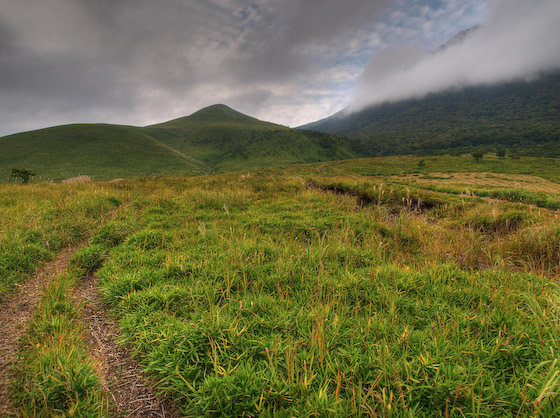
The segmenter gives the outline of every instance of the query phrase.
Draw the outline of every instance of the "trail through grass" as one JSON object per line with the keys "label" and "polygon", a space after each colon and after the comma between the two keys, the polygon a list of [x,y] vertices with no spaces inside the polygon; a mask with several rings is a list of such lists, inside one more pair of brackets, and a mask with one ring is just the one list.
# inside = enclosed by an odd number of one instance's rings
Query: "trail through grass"
{"label": "trail through grass", "polygon": [[0,306],[0,348],[0,414],[4,416],[13,413],[15,409],[10,399],[9,388],[9,383],[13,377],[14,367],[17,360],[19,340],[25,333],[29,319],[37,307],[42,294],[47,286],[65,269],[68,260],[75,250],[74,248],[67,248],[58,257],[35,274],[33,278],[22,286],[17,294],[4,301]]}
{"label": "trail through grass", "polygon": [[[41,414],[63,411],[57,402],[62,399],[90,416],[108,414],[107,397],[83,339],[79,308],[63,299],[79,281],[97,268],[102,299],[119,324],[121,339],[160,392],[173,401],[185,416],[301,417],[328,416],[417,417],[553,417],[560,414],[559,317],[560,221],[555,208],[534,206],[540,192],[532,187],[504,189],[468,184],[475,195],[464,196],[460,185],[427,185],[377,174],[406,168],[410,160],[384,159],[380,167],[369,166],[377,160],[235,173],[194,178],[160,178],[129,181],[99,189],[102,185],[70,185],[77,193],[85,187],[96,196],[113,196],[128,202],[131,212],[97,228],[89,245],[74,256],[71,270],[49,291],[33,322],[20,369],[21,400],[23,405],[41,405]],[[506,193],[511,199],[481,199],[483,191]],[[23,223],[12,212],[14,231]],[[520,169],[512,163],[500,176]],[[546,202],[555,202],[556,196],[547,192]],[[547,178],[554,183],[556,174],[552,171]],[[531,174],[540,175],[545,163]]]}

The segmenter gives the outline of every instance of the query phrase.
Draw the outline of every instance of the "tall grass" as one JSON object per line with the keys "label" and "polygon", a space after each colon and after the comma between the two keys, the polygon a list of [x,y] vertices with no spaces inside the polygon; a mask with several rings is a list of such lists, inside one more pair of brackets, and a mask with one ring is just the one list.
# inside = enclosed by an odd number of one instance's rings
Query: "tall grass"
{"label": "tall grass", "polygon": [[73,299],[69,297],[78,277],[73,273],[67,272],[58,276],[45,293],[23,340],[18,363],[17,378],[13,385],[13,391],[20,413],[24,417],[34,418],[59,416],[108,417],[108,400],[103,390],[88,348],[83,339],[83,333],[79,318],[79,307],[72,303]]}
{"label": "tall grass", "polygon": [[[185,416],[496,417],[552,417],[560,414],[560,386],[558,308],[560,294],[556,280],[560,273],[560,225],[557,213],[518,202],[464,198],[442,190],[423,190],[413,185],[353,174],[332,175],[338,169],[350,170],[349,163],[334,163],[328,176],[313,169],[268,170],[191,178],[157,178],[105,185],[39,186],[37,201],[23,188],[5,188],[3,212],[2,228],[13,238],[22,235],[27,223],[12,206],[24,209],[29,201],[29,215],[37,213],[36,227],[55,242],[71,242],[70,224],[82,225],[76,240],[93,234],[89,245],[74,255],[71,269],[49,289],[33,321],[23,347],[17,393],[25,416],[63,415],[104,416],[109,410],[77,323],[78,308],[67,301],[78,278],[98,268],[103,294],[122,328],[122,343],[128,344],[145,371],[154,378],[160,391],[174,400]],[[116,199],[130,207],[131,214],[114,219]],[[67,244],[56,244],[45,257]],[[17,271],[15,281],[29,273]],[[365,169],[358,160],[355,170]]]}
{"label": "tall grass", "polygon": [[40,265],[49,259],[61,249],[86,239],[94,229],[104,222],[114,209],[120,205],[124,197],[119,189],[87,184],[69,185],[44,184],[36,185],[0,185],[0,301],[8,294],[17,289],[17,284],[23,280]]}
{"label": "tall grass", "polygon": [[[529,259],[518,263],[509,245],[534,228],[537,222],[552,225],[558,221],[547,214],[515,215],[511,208],[476,202],[466,205],[453,200],[418,211],[390,192],[370,206],[356,207],[356,194],[351,181],[345,187],[353,193],[337,194],[307,187],[302,178],[232,175],[166,185],[164,180],[143,211],[142,228],[113,250],[100,273],[104,293],[120,320],[124,338],[148,372],[156,378],[160,389],[175,400],[186,416],[451,416],[482,417],[553,416],[560,413],[558,368],[557,285],[539,272],[545,266],[552,275],[559,274],[551,258],[531,267]],[[518,255],[537,254],[540,248],[526,252],[519,243]],[[482,217],[491,223],[476,223]]]}

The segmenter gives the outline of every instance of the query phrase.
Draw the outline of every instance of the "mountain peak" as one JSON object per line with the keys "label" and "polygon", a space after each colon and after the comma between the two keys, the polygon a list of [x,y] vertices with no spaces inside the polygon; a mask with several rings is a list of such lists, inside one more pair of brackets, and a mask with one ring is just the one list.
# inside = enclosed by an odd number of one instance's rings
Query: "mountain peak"
{"label": "mountain peak", "polygon": [[461,31],[456,34],[445,43],[438,47],[434,52],[441,52],[448,49],[450,47],[455,46],[462,43],[466,38],[470,36],[475,32],[480,29],[481,25],[475,25],[475,26],[465,29]]}
{"label": "mountain peak", "polygon": [[257,121],[257,119],[246,115],[235,110],[224,104],[216,104],[204,108],[188,116],[189,119],[195,121],[229,122],[233,122],[240,121],[238,122]]}
{"label": "mountain peak", "polygon": [[255,118],[246,115],[235,110],[224,104],[215,104],[201,109],[190,115],[154,125],[150,127],[155,127],[180,128],[188,124],[194,123],[201,124],[253,124],[257,123],[262,124],[271,124],[267,122],[262,122]]}

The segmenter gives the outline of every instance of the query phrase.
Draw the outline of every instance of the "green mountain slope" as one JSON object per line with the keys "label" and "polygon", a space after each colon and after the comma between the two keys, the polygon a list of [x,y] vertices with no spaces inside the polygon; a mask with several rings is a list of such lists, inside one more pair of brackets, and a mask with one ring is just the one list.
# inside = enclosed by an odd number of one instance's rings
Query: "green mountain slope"
{"label": "green mountain slope", "polygon": [[301,131],[262,121],[242,114],[224,105],[215,105],[201,110],[190,116],[143,128],[139,127],[101,124],[85,125],[66,125],[17,134],[0,138],[0,181],[8,181],[12,168],[26,168],[34,171],[43,179],[60,179],[86,174],[100,180],[106,180],[118,177],[131,177],[166,174],[182,174],[186,175],[300,163],[336,160],[364,156],[365,152],[356,141],[345,139],[322,133]]}
{"label": "green mountain slope", "polygon": [[12,168],[27,168],[32,170],[43,179],[60,179],[85,174],[99,180],[107,180],[118,177],[131,177],[162,174],[197,174],[201,171],[191,162],[165,147],[136,128],[127,126],[96,124],[77,124],[60,126],[12,135],[0,139],[0,178],[3,182],[8,179]]}
{"label": "green mountain slope", "polygon": [[203,162],[213,171],[227,171],[241,169],[283,165],[296,163],[326,161],[350,158],[365,155],[365,151],[354,141],[336,137],[323,133],[302,131],[263,121],[244,115],[224,105],[215,105],[203,109],[190,116],[147,127],[143,129],[146,134],[179,151]]}
{"label": "green mountain slope", "polygon": [[454,153],[478,151],[494,151],[500,148],[526,155],[560,157],[560,73],[552,73],[530,82],[515,82],[483,87],[474,87],[432,95],[422,98],[374,106],[352,114],[339,113],[323,120],[306,125],[300,128],[341,135],[361,140],[367,145],[373,155]]}

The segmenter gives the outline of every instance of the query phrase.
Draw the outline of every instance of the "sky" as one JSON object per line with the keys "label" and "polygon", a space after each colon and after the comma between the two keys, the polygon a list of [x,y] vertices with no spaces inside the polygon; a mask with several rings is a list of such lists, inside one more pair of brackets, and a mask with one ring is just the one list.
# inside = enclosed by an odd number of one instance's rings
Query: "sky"
{"label": "sky", "polygon": [[[206,106],[222,103],[254,117],[294,127],[326,117],[344,108],[355,109],[380,102],[421,96],[432,92],[469,85],[535,77],[541,72],[560,67],[560,37],[556,35],[560,20],[560,1],[554,0],[290,0],[0,0],[0,135],[69,123],[117,123],[144,126],[188,115]],[[478,25],[476,29],[440,48],[458,33]]]}

